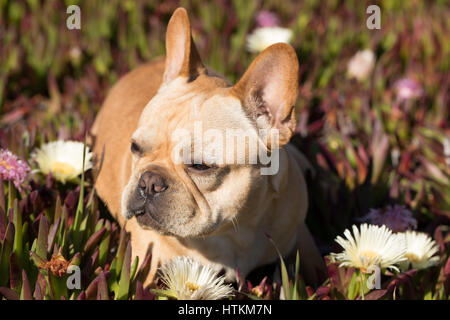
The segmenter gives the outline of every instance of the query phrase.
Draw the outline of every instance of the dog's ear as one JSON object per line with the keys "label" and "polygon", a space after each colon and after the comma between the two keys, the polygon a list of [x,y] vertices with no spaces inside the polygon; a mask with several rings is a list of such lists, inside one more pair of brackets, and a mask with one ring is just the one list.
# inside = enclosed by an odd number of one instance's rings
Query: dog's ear
{"label": "dog's ear", "polygon": [[187,12],[184,8],[177,8],[173,14],[168,24],[166,35],[166,57],[164,77],[163,82],[167,83],[179,76],[184,76],[191,79],[196,77],[200,74],[205,72],[205,68],[202,63],[192,38],[191,33],[191,28]]}
{"label": "dog's ear", "polygon": [[[292,135],[296,125],[294,105],[296,101],[298,93],[298,86],[299,66],[296,54],[294,50],[290,45],[282,43],[278,43],[271,46],[258,55],[238,83],[232,88],[231,92],[241,100],[244,110],[255,122],[258,128],[267,130],[276,129],[278,132],[278,145],[281,146],[287,143]],[[270,148],[270,138],[266,145]]]}

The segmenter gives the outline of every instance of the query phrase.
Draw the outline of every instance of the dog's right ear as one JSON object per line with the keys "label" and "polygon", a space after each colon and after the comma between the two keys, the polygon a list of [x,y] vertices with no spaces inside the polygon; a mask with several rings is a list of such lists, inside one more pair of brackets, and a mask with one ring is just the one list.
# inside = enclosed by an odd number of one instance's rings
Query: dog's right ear
{"label": "dog's right ear", "polygon": [[184,8],[177,8],[173,14],[168,24],[166,35],[166,56],[165,69],[163,83],[167,83],[180,76],[186,77],[189,79],[194,79],[202,73],[205,73],[205,68],[202,63],[192,38],[191,33],[191,28],[187,12]]}

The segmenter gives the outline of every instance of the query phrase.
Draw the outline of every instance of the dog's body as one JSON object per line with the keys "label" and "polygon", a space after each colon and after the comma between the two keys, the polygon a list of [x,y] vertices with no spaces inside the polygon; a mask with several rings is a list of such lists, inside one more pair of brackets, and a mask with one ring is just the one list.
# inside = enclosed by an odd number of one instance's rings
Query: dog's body
{"label": "dog's body", "polygon": [[[306,162],[301,154],[287,143],[295,124],[292,107],[297,95],[298,62],[292,49],[286,45],[275,45],[263,52],[255,61],[238,84],[232,87],[226,81],[207,72],[201,63],[190,35],[190,28],[185,9],[177,9],[169,23],[166,40],[167,57],[144,65],[127,74],[113,87],[98,115],[92,130],[95,140],[94,152],[99,159],[104,149],[104,161],[96,185],[96,191],[114,216],[131,234],[133,254],[139,256],[141,263],[148,250],[152,249],[152,263],[148,283],[152,281],[160,264],[176,256],[191,256],[203,263],[213,264],[217,270],[224,270],[228,279],[233,280],[236,266],[244,276],[254,268],[276,260],[277,254],[265,235],[270,235],[283,255],[287,255],[296,249],[300,250],[303,271],[310,282],[316,282],[316,270],[323,270],[323,261],[304,222],[307,209],[307,192],[303,172]],[[191,134],[199,120],[206,130],[211,129],[221,132],[231,127],[255,132],[249,139],[261,140],[255,130],[264,127],[276,127],[279,133],[278,144],[284,145],[279,151],[279,171],[273,175],[261,175],[259,165],[236,165],[232,163],[209,160],[208,165],[203,163],[186,166],[172,161],[174,142],[170,139],[180,127]],[[249,141],[241,152],[250,159]],[[217,142],[202,141],[204,149]],[[271,75],[276,82],[259,80]],[[275,58],[280,60],[280,64],[274,62]],[[267,143],[268,150],[274,147]]]}

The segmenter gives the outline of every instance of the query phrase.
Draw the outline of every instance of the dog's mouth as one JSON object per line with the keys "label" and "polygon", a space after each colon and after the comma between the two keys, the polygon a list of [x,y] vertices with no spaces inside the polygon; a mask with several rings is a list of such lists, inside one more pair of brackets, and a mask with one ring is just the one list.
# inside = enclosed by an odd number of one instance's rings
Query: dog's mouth
{"label": "dog's mouth", "polygon": [[164,227],[164,224],[152,208],[148,208],[148,206],[145,206],[145,208],[139,209],[132,211],[132,214],[135,216],[138,223],[142,228],[147,229],[152,229],[162,234],[172,234],[171,232],[167,230],[168,229]]}
{"label": "dog's mouth", "polygon": [[131,211],[131,215],[134,216],[139,216],[143,214],[145,214],[145,210],[143,209],[137,209],[139,210]]}
{"label": "dog's mouth", "polygon": [[145,208],[139,209],[132,212],[134,216],[135,216],[139,223],[143,223],[146,224],[150,222],[159,226],[162,226],[162,223],[156,214],[154,214],[152,209],[146,209],[147,205]]}
{"label": "dog's mouth", "polygon": [[202,221],[196,223],[192,222],[195,221],[196,212],[193,208],[190,212],[184,212],[184,214],[174,215],[169,208],[160,207],[158,203],[153,203],[152,198],[138,198],[133,201],[129,201],[127,208],[127,217],[131,218],[134,216],[139,225],[143,229],[155,231],[162,235],[166,235],[184,238],[207,236],[216,230],[220,222],[213,223]]}

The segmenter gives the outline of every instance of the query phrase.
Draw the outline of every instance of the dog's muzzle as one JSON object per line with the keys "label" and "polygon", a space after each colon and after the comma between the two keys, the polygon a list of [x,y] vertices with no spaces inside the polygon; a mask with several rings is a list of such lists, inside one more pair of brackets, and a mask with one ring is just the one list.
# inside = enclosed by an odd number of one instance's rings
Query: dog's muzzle
{"label": "dog's muzzle", "polygon": [[144,214],[146,212],[145,208],[148,201],[152,201],[154,198],[159,196],[169,188],[165,180],[160,174],[149,171],[145,171],[141,176],[138,181],[138,185],[132,197],[129,201],[127,218]]}

